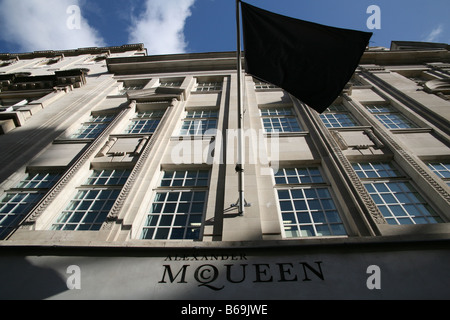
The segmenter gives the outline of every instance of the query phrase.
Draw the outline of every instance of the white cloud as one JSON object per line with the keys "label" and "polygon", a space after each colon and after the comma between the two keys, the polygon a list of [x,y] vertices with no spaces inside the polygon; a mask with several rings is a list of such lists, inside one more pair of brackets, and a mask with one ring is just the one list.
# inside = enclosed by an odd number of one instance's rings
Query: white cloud
{"label": "white cloud", "polygon": [[149,54],[158,54],[181,53],[185,52],[187,45],[183,32],[186,20],[191,14],[190,8],[194,4],[195,0],[146,0],[145,12],[138,17],[134,17],[130,29],[130,34],[129,41],[132,43],[143,43],[147,49]]}
{"label": "white cloud", "polygon": [[443,25],[439,25],[439,26],[432,30],[424,39],[424,41],[429,42],[433,42],[437,41],[439,37],[440,37],[444,30]]}
{"label": "white cloud", "polygon": [[[68,7],[75,6],[81,7],[80,0],[0,0],[0,26],[2,30],[0,37],[4,40],[17,45],[21,51],[30,52],[28,51],[49,50],[74,49],[84,47],[99,46],[103,46],[104,42],[95,29],[92,28],[82,16],[82,10],[77,15],[76,11],[68,11]],[[68,21],[72,23],[68,27]]]}

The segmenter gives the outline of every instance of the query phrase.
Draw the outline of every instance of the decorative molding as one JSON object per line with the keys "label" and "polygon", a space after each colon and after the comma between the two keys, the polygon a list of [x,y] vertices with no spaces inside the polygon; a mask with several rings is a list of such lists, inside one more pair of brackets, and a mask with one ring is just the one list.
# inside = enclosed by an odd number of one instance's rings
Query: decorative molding
{"label": "decorative molding", "polygon": [[424,83],[424,90],[429,93],[442,93],[446,94],[450,93],[450,78],[446,79],[443,79],[431,80]]}
{"label": "decorative molding", "polygon": [[360,198],[364,204],[370,216],[376,224],[381,224],[385,225],[387,222],[382,215],[377,206],[370,195],[362,182],[354,170],[350,162],[336,143],[331,142],[331,147],[333,152],[336,156],[350,180],[350,184],[356,189],[356,193]]}
{"label": "decorative molding", "polygon": [[338,131],[334,130],[330,132],[332,133],[331,134],[334,138],[339,146],[341,150],[347,150],[349,147],[345,140],[340,134]]}
{"label": "decorative molding", "polygon": [[378,225],[385,225],[387,222],[381,213],[359,177],[354,170],[350,162],[341,149],[341,147],[338,142],[334,139],[332,134],[333,130],[329,130],[323,123],[319,116],[319,114],[302,104],[305,110],[309,114],[318,130],[317,130],[326,144],[326,149],[328,149],[329,155],[335,159],[337,163],[343,171],[344,176],[350,180],[346,182],[350,188],[354,188],[356,192],[353,193],[360,199],[359,203],[362,204],[372,220]]}
{"label": "decorative molding", "polygon": [[[129,195],[131,190],[135,184],[137,178],[140,174],[144,165],[145,161],[149,158],[149,155],[152,150],[154,143],[158,138],[160,130],[169,117],[173,108],[179,100],[173,98],[162,119],[154,133],[151,137],[147,136],[143,137],[142,141],[138,146],[138,148],[142,147],[141,154],[134,167],[130,175],[122,189],[118,197],[110,211],[105,221],[102,226],[101,230],[111,230],[118,220],[119,215],[123,207],[125,201]],[[145,144],[145,147],[142,146]]]}
{"label": "decorative molding", "polygon": [[380,141],[373,131],[372,129],[365,129],[364,132],[364,134],[368,136],[370,140],[374,143],[376,148],[379,149],[384,148],[384,144]]}
{"label": "decorative molding", "polygon": [[108,152],[114,145],[115,143],[118,139],[117,137],[110,137],[110,138],[105,144],[102,148],[97,154],[96,157],[104,157]]}
{"label": "decorative molding", "polygon": [[450,63],[446,63],[439,62],[435,63],[427,63],[426,65],[433,70],[437,71],[444,74],[448,76],[450,76]]}
{"label": "decorative molding", "polygon": [[13,58],[1,61],[0,62],[0,67],[2,67],[9,66],[18,62],[19,60],[19,58],[17,57],[13,57]]}
{"label": "decorative molding", "polygon": [[53,51],[54,50],[42,51],[37,51],[29,53],[16,53],[12,54],[8,53],[0,54],[0,60],[19,59],[28,59],[50,57],[54,57],[59,55],[70,56],[77,56],[85,54],[90,54],[94,55],[98,54],[102,54],[106,52],[113,53],[120,53],[130,51],[141,51],[145,50],[145,45],[141,43],[139,44],[131,44],[119,46],[103,47],[89,47],[76,49]]}
{"label": "decorative molding", "polygon": [[28,93],[38,95],[40,91],[57,90],[55,91],[62,90],[67,91],[76,88],[80,88],[85,85],[87,81],[86,78],[88,71],[87,69],[74,69],[70,70],[56,71],[51,75],[32,76],[28,74],[22,73],[0,74],[0,91],[2,95],[8,95],[20,93],[20,94]]}
{"label": "decorative molding", "polygon": [[361,74],[368,82],[372,83],[374,91],[379,95],[389,101],[393,99],[396,100],[406,107],[410,109],[423,118],[433,124],[433,130],[438,130],[447,135],[450,135],[450,130],[448,124],[448,120],[442,117],[441,115],[434,112],[425,105],[410,96],[405,92],[396,88],[388,83],[384,80],[376,76],[376,73],[363,71]]}
{"label": "decorative molding", "polygon": [[[391,150],[396,151],[398,155],[404,159],[409,165],[413,167],[418,174],[420,174],[425,181],[450,205],[450,195],[447,190],[440,185],[423,167],[388,134],[382,130],[377,130],[383,137],[383,138],[387,143]],[[374,123],[374,127],[379,125]]]}
{"label": "decorative molding", "polygon": [[134,155],[138,155],[141,154],[144,149],[145,146],[151,137],[152,136],[143,136],[133,153]]}
{"label": "decorative molding", "polygon": [[[427,182],[429,186],[433,188],[439,195],[442,198],[450,205],[450,196],[449,192],[438,183],[434,177],[433,177],[406,151],[386,132],[388,130],[383,127],[374,119],[367,117],[366,118],[379,135],[383,138],[384,142],[393,152],[397,152],[398,156],[402,157],[409,165],[415,169],[418,174]],[[369,72],[364,75],[379,84],[379,90],[386,91],[391,94],[393,90],[397,90],[383,81],[377,78]],[[399,93],[403,96],[401,97],[408,99],[412,99],[403,93]],[[422,130],[429,131],[429,128],[421,129]],[[418,113],[421,115],[423,113]],[[416,108],[412,108],[413,110]],[[448,123],[447,126],[448,129]]]}
{"label": "decorative molding", "polygon": [[391,71],[388,71],[382,66],[371,64],[373,65],[360,65],[359,68],[361,70],[369,72],[377,72],[388,73]]}
{"label": "decorative molding", "polygon": [[60,179],[30,212],[25,220],[20,224],[19,229],[30,229],[36,222],[50,204],[57,196],[79,170],[94,153],[105,138],[126,113],[127,109],[123,109],[108,126],[87,148],[80,157],[78,157]]}

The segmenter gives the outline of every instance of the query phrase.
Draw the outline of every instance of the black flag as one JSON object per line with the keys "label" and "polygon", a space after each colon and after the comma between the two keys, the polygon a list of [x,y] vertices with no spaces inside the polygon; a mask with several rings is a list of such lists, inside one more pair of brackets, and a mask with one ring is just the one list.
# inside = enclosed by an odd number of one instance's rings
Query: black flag
{"label": "black flag", "polygon": [[279,15],[241,2],[242,14],[246,72],[262,80],[275,85],[285,90],[320,113],[330,106],[342,91],[356,69],[373,33],[331,27]]}

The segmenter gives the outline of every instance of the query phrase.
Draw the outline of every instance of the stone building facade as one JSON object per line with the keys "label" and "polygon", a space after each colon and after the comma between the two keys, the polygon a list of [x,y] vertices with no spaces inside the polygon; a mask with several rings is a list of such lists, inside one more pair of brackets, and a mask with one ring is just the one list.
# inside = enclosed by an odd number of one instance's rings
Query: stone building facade
{"label": "stone building facade", "polygon": [[[450,218],[450,95],[450,55],[446,44],[393,42],[391,49],[369,47],[351,81],[334,104],[321,115],[277,87],[243,74],[244,128],[244,176],[245,212],[237,214],[238,182],[236,159],[239,149],[238,138],[236,52],[148,56],[142,45],[0,55],[0,122],[1,126],[0,145],[0,278],[10,289],[0,289],[0,297],[75,299],[79,298],[212,299],[431,298],[449,296],[448,285]],[[82,286],[70,287],[68,279],[77,274]]]}

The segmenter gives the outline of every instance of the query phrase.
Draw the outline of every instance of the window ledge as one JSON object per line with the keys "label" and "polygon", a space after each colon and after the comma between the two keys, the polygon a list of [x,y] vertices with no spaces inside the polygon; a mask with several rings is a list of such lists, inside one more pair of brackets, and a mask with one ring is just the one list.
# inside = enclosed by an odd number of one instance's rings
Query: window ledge
{"label": "window ledge", "polygon": [[391,133],[394,134],[414,133],[425,133],[432,132],[433,130],[433,129],[429,127],[424,127],[426,128],[415,128],[397,129],[390,129]]}
{"label": "window ledge", "polygon": [[280,88],[279,88],[256,88],[255,91],[258,92],[279,92],[284,90]]}
{"label": "window ledge", "polygon": [[57,138],[59,139],[55,139],[53,143],[56,144],[81,144],[90,143],[96,139],[94,138],[83,138],[85,139],[79,138]]}
{"label": "window ledge", "polygon": [[443,234],[448,235],[450,232],[450,223],[437,223],[435,224],[426,224],[404,225],[388,225],[390,224],[382,225],[378,225],[379,230],[380,229],[382,236],[403,236],[420,235],[439,234]]}
{"label": "window ledge", "polygon": [[264,135],[266,138],[279,137],[294,137],[305,136],[309,135],[309,131],[302,131],[300,132],[288,132],[268,133],[264,133]]}
{"label": "window ledge", "polygon": [[351,127],[329,127],[328,129],[331,131],[359,131],[363,130],[372,129],[372,127],[370,126],[353,126]]}
{"label": "window ledge", "polygon": [[191,91],[191,94],[197,95],[195,94],[217,94],[222,92],[222,90],[210,90],[208,91]]}
{"label": "window ledge", "polygon": [[215,139],[215,135],[179,135],[177,136],[171,136],[170,140],[173,141],[179,141],[196,140],[211,140]]}

